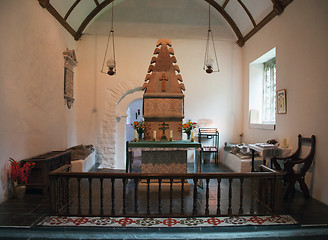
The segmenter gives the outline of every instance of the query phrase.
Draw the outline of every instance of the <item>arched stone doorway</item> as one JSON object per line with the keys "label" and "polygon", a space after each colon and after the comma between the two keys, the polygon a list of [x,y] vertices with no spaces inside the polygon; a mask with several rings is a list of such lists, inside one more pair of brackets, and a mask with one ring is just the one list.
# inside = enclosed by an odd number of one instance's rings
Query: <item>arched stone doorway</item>
{"label": "arched stone doorway", "polygon": [[122,82],[114,88],[107,91],[107,99],[102,127],[101,136],[97,141],[97,156],[101,164],[99,168],[121,169],[125,169],[126,153],[125,149],[126,121],[127,116],[126,111],[129,105],[135,100],[142,99],[143,95],[140,84],[132,82]]}

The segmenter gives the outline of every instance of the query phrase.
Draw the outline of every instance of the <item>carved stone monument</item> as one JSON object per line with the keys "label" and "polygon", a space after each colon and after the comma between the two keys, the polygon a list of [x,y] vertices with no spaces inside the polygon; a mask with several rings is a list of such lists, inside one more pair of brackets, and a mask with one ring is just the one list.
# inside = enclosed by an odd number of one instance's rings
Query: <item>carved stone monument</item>
{"label": "carved stone monument", "polygon": [[181,75],[176,73],[180,73],[179,66],[175,63],[177,62],[171,42],[169,39],[159,39],[156,46],[153,56],[150,63],[143,87],[144,92],[143,99],[143,116],[145,120],[147,131],[145,135],[145,140],[153,140],[153,132],[156,131],[156,140],[164,140],[169,139],[171,131],[173,134],[172,140],[181,140],[182,134],[181,122],[184,117],[184,96],[183,92],[185,89]]}

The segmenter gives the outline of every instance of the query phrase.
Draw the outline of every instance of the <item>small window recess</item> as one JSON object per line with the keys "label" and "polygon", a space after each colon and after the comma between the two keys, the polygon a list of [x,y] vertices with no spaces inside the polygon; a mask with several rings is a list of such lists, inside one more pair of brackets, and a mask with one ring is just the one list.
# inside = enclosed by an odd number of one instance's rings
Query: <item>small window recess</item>
{"label": "small window recess", "polygon": [[[276,124],[275,120],[276,110],[275,106],[276,102],[275,99],[276,91],[275,86],[275,66],[276,48],[271,49],[271,50],[254,61],[249,65],[249,127],[253,129],[275,130],[275,126]],[[270,63],[274,60],[274,71],[270,69],[274,73],[271,77],[271,85],[265,82],[265,71],[267,71],[264,64],[266,63]],[[268,94],[268,87],[270,88]]]}

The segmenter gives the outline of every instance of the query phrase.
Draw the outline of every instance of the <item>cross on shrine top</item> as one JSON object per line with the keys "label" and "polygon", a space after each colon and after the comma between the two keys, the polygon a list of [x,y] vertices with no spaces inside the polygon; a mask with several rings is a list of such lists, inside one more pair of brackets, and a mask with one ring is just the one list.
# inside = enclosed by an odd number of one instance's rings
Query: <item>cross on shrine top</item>
{"label": "cross on shrine top", "polygon": [[162,77],[158,80],[162,81],[162,92],[166,92],[166,82],[164,81],[168,81],[168,79],[165,75],[165,73],[162,73]]}
{"label": "cross on shrine top", "polygon": [[163,126],[158,129],[163,130],[162,136],[161,139],[167,140],[167,138],[165,134],[165,130],[168,129],[169,129],[169,124],[165,124],[165,122],[164,120],[162,124],[159,124],[159,126]]}

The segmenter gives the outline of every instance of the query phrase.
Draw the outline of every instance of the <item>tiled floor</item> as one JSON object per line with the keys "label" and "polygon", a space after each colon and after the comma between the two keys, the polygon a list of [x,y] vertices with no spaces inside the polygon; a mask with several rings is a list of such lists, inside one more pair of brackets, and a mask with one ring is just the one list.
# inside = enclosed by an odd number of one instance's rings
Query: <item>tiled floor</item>
{"label": "tiled floor", "polygon": [[[296,239],[300,240],[307,239],[328,239],[328,206],[325,205],[314,199],[305,200],[300,192],[297,192],[295,198],[288,202],[282,203],[282,213],[291,215],[295,220],[299,222],[299,225],[279,227],[245,227],[213,228],[202,228],[166,230],[162,229],[109,229],[85,228],[81,229],[77,228],[42,228],[35,225],[44,217],[49,215],[49,197],[45,195],[29,192],[24,199],[10,199],[0,205],[0,240],[5,239],[108,239],[233,239]],[[203,172],[227,172],[230,171],[223,166],[212,164],[204,164]]]}

